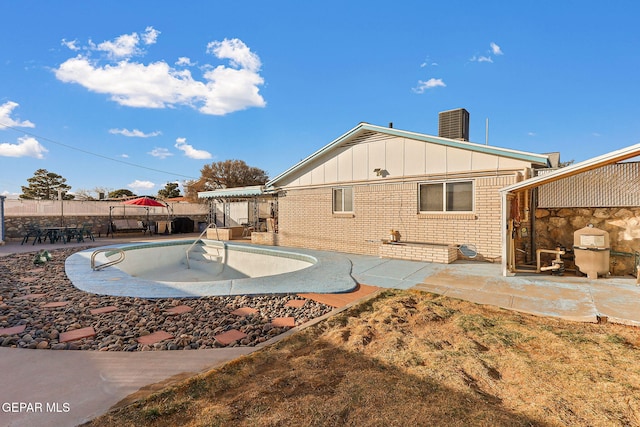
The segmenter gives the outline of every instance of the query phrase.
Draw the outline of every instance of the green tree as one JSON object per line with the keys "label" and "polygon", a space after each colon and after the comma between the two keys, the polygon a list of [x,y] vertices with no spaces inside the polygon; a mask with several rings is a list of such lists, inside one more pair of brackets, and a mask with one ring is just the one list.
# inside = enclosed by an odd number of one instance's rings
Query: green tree
{"label": "green tree", "polygon": [[109,198],[118,198],[131,197],[135,197],[136,195],[131,191],[127,189],[120,189],[109,192],[108,197]]}
{"label": "green tree", "polygon": [[59,196],[60,191],[64,200],[71,200],[75,196],[67,193],[72,187],[66,184],[66,179],[56,173],[50,172],[45,169],[37,169],[32,177],[27,180],[30,185],[21,187],[23,192],[19,197],[23,199],[57,200]]}
{"label": "green tree", "polygon": [[171,198],[180,197],[181,194],[179,188],[179,184],[174,182],[170,182],[166,184],[164,188],[159,190],[158,193],[158,197],[162,199],[167,199]]}
{"label": "green tree", "polygon": [[188,182],[186,186],[187,188],[187,196],[191,199],[196,199],[198,191],[208,191],[223,188],[229,188],[259,185],[265,184],[268,180],[267,173],[263,170],[256,167],[248,166],[243,160],[225,160],[206,165],[201,170],[201,175],[200,179]]}

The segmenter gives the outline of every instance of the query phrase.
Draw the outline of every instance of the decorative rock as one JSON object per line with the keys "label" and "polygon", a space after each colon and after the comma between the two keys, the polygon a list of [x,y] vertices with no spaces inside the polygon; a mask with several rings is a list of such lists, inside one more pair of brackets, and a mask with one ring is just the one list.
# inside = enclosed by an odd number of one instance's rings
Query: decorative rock
{"label": "decorative rock", "polygon": [[18,338],[14,336],[10,336],[3,339],[1,344],[0,345],[4,347],[7,347],[15,344],[18,342]]}
{"label": "decorative rock", "polygon": [[[149,300],[139,298],[98,296],[80,291],[71,285],[64,273],[64,259],[80,248],[67,248],[52,251],[52,259],[46,263],[46,275],[43,269],[32,272],[33,253],[15,254],[0,258],[0,346],[62,350],[69,349],[101,351],[152,351],[205,349],[239,345],[254,346],[288,329],[269,326],[270,319],[281,317],[294,317],[300,322],[328,313],[333,308],[293,295],[230,296],[183,299],[170,298]],[[81,330],[83,325],[93,327],[96,336],[83,338],[75,343],[62,342],[60,331]],[[164,331],[178,338],[151,343],[139,343],[137,339],[150,336],[152,331]],[[231,329],[242,330],[245,336],[223,344],[214,337]],[[230,313],[239,308],[245,308],[253,315],[237,316]],[[17,326],[21,329],[2,336],[2,328],[12,328]],[[53,303],[63,308],[44,308],[41,303]]]}
{"label": "decorative rock", "polygon": [[559,210],[558,210],[556,214],[559,217],[568,217],[573,215],[573,210],[571,209],[564,208]]}
{"label": "decorative rock", "polygon": [[535,216],[538,219],[547,217],[551,214],[550,213],[548,210],[544,209],[536,209]]}

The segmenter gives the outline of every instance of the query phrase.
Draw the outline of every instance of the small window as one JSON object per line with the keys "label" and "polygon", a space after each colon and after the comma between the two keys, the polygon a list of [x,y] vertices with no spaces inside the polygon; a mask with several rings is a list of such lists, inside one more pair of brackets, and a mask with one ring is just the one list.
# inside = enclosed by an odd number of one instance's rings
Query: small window
{"label": "small window", "polygon": [[353,212],[353,193],[352,188],[348,187],[338,188],[333,189],[333,212]]}
{"label": "small window", "polygon": [[419,212],[473,212],[473,181],[457,181],[455,182],[426,183],[419,185]]}

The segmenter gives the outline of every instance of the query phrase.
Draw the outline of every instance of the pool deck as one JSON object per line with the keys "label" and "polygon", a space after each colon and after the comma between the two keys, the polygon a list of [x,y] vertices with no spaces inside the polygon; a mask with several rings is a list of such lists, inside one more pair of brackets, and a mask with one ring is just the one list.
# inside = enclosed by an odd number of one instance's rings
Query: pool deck
{"label": "pool deck", "polygon": [[[100,415],[116,404],[129,401],[142,393],[159,389],[164,385],[208,370],[261,348],[239,347],[207,350],[144,352],[44,351],[0,347],[0,376],[4,390],[0,405],[10,403],[43,404],[43,412],[12,412],[10,407],[0,408],[0,424],[9,426],[40,425],[75,426]],[[415,289],[531,314],[587,322],[609,321],[640,327],[640,288],[633,277],[591,280],[568,275],[561,277],[531,274],[519,274],[514,277],[501,277],[499,264],[459,261],[449,265],[387,259],[363,255],[341,254],[352,262],[351,276],[361,285],[355,292],[338,294],[304,294],[338,308],[328,316],[384,288]],[[0,247],[0,256],[21,252],[76,246],[87,246],[87,243],[63,245],[38,244],[34,246],[12,242]],[[90,244],[97,247],[133,239],[102,239]],[[275,338],[280,339],[307,325],[303,325]],[[47,403],[60,412],[45,411]],[[159,236],[139,240],[158,240]]]}

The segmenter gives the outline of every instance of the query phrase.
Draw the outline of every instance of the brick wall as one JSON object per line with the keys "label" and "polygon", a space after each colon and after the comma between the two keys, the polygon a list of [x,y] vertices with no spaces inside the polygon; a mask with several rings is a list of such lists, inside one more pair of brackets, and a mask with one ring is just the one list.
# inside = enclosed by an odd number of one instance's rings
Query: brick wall
{"label": "brick wall", "polygon": [[456,247],[444,245],[429,245],[407,244],[381,244],[379,247],[379,256],[385,258],[393,258],[438,263],[449,264],[457,260],[457,255],[458,251]]}
{"label": "brick wall", "polygon": [[354,185],[354,214],[332,214],[332,186],[303,189],[289,189],[284,197],[279,198],[279,245],[374,255],[378,255],[380,241],[388,237],[391,229],[398,230],[402,241],[451,245],[472,243],[476,246],[480,257],[497,258],[501,253],[500,197],[497,190],[515,182],[515,175],[510,175],[475,178],[475,211],[471,214],[418,214],[418,185],[419,181]]}

